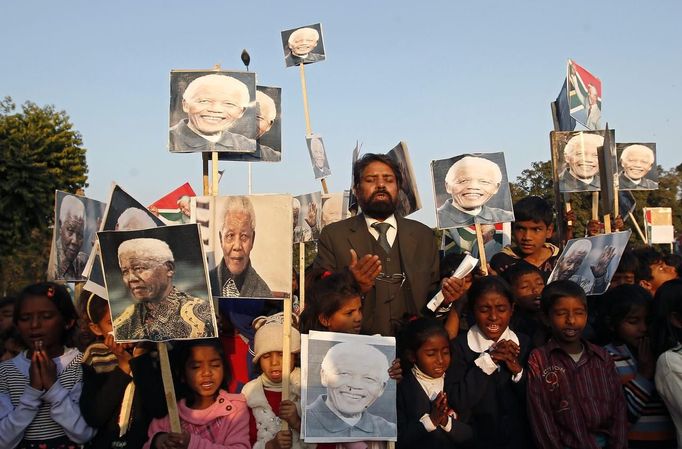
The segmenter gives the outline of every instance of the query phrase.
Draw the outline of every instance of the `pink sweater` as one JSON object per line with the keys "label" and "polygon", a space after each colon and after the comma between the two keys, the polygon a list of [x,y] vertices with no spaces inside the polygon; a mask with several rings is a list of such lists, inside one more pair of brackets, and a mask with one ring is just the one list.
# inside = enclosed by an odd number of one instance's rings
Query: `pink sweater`
{"label": "pink sweater", "polygon": [[[230,394],[221,389],[218,398],[209,408],[202,410],[195,410],[187,407],[184,399],[178,402],[178,408],[182,429],[191,435],[188,449],[250,449],[249,430],[249,413],[244,396],[240,394]],[[148,435],[149,439],[142,449],[150,449],[154,436],[160,432],[170,432],[170,424],[168,416],[161,419],[154,419],[149,426]]]}

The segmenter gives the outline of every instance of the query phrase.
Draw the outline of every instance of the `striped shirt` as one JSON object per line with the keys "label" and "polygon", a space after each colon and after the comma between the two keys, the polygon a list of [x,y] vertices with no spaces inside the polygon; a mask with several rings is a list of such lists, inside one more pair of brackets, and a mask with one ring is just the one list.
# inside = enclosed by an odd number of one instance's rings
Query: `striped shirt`
{"label": "striped shirt", "polygon": [[528,363],[528,412],[537,445],[541,448],[586,448],[594,449],[605,446],[601,443],[605,439],[607,447],[611,449],[622,449],[627,447],[627,426],[625,401],[619,379],[612,359],[606,351],[586,341],[582,341],[584,348],[583,355],[577,363],[551,339],[546,345],[532,351]]}
{"label": "striped shirt", "polygon": [[629,445],[631,449],[647,446],[646,442],[659,442],[656,446],[662,449],[676,447],[675,429],[669,414],[665,406],[656,391],[653,379],[647,379],[638,372],[637,361],[626,345],[618,345],[610,344],[604,347],[613,358],[618,373],[620,377],[627,405],[628,420],[631,424],[628,434]]}
{"label": "striped shirt", "polygon": [[[0,446],[6,444],[12,448],[20,439],[42,441],[66,436],[70,436],[59,422],[70,423],[80,421],[80,412],[78,406],[78,398],[82,385],[81,353],[77,349],[67,348],[62,356],[54,359],[57,370],[57,382],[46,392],[36,390],[29,385],[29,370],[31,362],[24,351],[13,359],[0,363]],[[87,439],[95,432],[84,427],[82,423],[78,422],[77,429],[68,429],[72,433],[85,431],[82,436]],[[61,413],[69,416],[57,416]]]}

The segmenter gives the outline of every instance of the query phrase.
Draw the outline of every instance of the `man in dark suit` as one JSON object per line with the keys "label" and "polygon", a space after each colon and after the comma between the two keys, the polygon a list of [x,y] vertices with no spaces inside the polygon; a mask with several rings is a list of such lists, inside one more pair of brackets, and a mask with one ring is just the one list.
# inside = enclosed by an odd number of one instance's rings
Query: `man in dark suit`
{"label": "man in dark suit", "polygon": [[[439,280],[439,264],[437,243],[433,231],[421,223],[394,215],[398,199],[398,191],[402,182],[402,177],[395,161],[387,155],[366,154],[355,162],[353,171],[354,185],[353,189],[362,210],[362,214],[323,227],[318,244],[318,253],[313,265],[328,270],[337,270],[348,267],[359,284],[364,295],[362,332],[370,334],[395,335],[403,318],[412,315],[420,315],[431,293],[435,293]],[[456,280],[445,279],[442,284],[444,294],[458,296]]]}

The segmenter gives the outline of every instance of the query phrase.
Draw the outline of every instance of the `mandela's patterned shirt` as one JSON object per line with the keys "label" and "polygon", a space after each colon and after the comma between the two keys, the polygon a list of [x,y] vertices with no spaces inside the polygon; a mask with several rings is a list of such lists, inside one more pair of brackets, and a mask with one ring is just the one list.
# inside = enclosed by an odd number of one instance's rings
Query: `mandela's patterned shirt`
{"label": "mandela's patterned shirt", "polygon": [[180,291],[174,286],[169,295],[163,300],[158,303],[140,302],[127,307],[114,321],[115,336],[119,340],[144,340],[161,341],[173,339],[212,337],[216,335],[211,314],[211,310],[207,300],[201,299]]}

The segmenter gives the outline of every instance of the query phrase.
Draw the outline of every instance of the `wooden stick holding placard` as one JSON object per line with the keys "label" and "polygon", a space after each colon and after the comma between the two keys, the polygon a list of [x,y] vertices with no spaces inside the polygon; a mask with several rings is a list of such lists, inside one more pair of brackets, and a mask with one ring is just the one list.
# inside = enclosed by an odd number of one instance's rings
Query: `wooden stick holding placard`
{"label": "wooden stick holding placard", "polygon": [[603,217],[604,226],[604,230],[605,234],[608,234],[612,232],[611,227],[611,218],[610,214],[605,214]]}
{"label": "wooden stick holding placard", "polygon": [[213,196],[217,196],[219,190],[218,185],[219,181],[218,162],[218,152],[213,151],[212,154],[212,171],[211,178],[212,176],[211,195]]}
{"label": "wooden stick holding placard", "polygon": [[203,174],[202,178],[203,184],[203,195],[209,195],[210,193],[209,188],[210,190],[209,177],[209,153],[202,153],[202,164]]}
{"label": "wooden stick holding placard", "polygon": [[[290,376],[291,356],[291,338],[292,316],[292,299],[290,295],[284,299],[283,310],[284,314],[283,325],[283,344],[282,349],[283,353],[282,360],[282,400],[290,400]],[[289,425],[285,420],[281,420],[281,430],[285,431],[289,429]]]}
{"label": "wooden stick holding placard", "polygon": [[475,227],[477,243],[478,244],[480,264],[481,270],[484,276],[488,275],[487,261],[485,251],[482,233],[481,226],[479,223],[475,223]]}
{"label": "wooden stick holding placard", "polygon": [[635,227],[640,237],[646,245],[647,244],[648,244],[647,238],[646,238],[641,229],[636,219],[632,213],[633,212],[628,212],[628,215],[631,221]]}
{"label": "wooden stick holding placard", "polygon": [[157,346],[158,348],[160,363],[162,377],[170,424],[171,430],[174,433],[180,433],[181,431],[180,422],[172,375],[170,367],[167,345],[167,342],[159,342]]}
{"label": "wooden stick holding placard", "polygon": [[299,315],[303,311],[305,304],[305,247],[305,242],[299,242]]}
{"label": "wooden stick holding placard", "polygon": [[[302,94],[304,108],[304,112],[306,127],[306,135],[312,135],[312,130],[310,118],[308,98],[307,92],[307,88],[305,76],[304,63],[299,64],[300,70],[300,75]],[[321,179],[322,190],[324,194],[329,194],[328,189],[325,178]]]}

